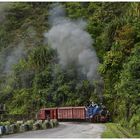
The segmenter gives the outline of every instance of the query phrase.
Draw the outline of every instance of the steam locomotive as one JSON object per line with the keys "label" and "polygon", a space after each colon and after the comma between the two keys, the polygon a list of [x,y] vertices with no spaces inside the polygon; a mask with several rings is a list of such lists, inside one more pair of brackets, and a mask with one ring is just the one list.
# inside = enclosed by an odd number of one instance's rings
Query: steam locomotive
{"label": "steam locomotive", "polygon": [[68,120],[80,120],[93,122],[97,123],[95,122],[100,122],[104,123],[109,121],[110,119],[110,114],[108,110],[107,110],[105,106],[102,105],[92,104],[88,106],[69,107],[65,107],[49,108],[44,108],[40,109],[39,113],[38,114],[38,119],[40,120],[53,119],[57,119],[61,121]]}

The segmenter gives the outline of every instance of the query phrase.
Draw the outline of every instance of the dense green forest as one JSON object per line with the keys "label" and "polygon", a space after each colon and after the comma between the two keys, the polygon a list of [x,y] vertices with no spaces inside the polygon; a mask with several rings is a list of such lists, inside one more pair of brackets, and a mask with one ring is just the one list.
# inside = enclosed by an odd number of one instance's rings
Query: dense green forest
{"label": "dense green forest", "polygon": [[106,3],[87,2],[84,3],[74,2],[61,3],[64,7],[66,11],[66,16],[72,20],[81,19],[85,20],[87,23],[86,30],[91,36],[94,41],[93,46],[95,49],[100,63],[98,70],[103,80],[103,84],[101,84],[95,80],[91,82],[86,78],[82,78],[78,75],[78,71],[71,66],[64,70],[57,62],[57,52],[48,45],[44,44],[44,33],[48,31],[51,28],[49,22],[49,9],[52,3],[31,2],[25,3],[9,3],[3,4],[0,8],[1,15],[0,34],[0,103],[5,103],[8,114],[34,114],[42,107],[67,106],[72,106],[85,105],[87,101],[92,100],[98,103],[103,102],[107,107],[111,113],[113,121],[118,122],[125,126],[135,130],[140,129],[140,3],[120,2],[115,3],[111,2]]}

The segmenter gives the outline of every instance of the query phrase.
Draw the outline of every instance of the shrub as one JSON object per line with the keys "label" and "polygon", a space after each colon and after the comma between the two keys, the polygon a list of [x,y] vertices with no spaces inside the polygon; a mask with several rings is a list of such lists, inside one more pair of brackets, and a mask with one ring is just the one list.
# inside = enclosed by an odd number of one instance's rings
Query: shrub
{"label": "shrub", "polygon": [[6,122],[0,122],[0,126],[10,125],[10,122],[8,121],[4,121]]}

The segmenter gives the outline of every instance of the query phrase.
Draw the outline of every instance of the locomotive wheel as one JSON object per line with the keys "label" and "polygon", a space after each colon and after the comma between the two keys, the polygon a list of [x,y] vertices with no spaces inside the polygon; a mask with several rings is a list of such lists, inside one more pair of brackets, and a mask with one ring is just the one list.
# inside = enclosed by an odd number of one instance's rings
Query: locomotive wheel
{"label": "locomotive wheel", "polygon": [[95,118],[95,122],[98,123],[99,121],[99,115],[96,115]]}
{"label": "locomotive wheel", "polygon": [[98,123],[100,119],[99,115],[95,115],[92,120],[93,123]]}
{"label": "locomotive wheel", "polygon": [[100,121],[100,122],[105,123],[107,122],[107,118],[105,116],[101,116]]}
{"label": "locomotive wheel", "polygon": [[93,118],[89,118],[89,122],[93,123],[91,122],[93,122]]}

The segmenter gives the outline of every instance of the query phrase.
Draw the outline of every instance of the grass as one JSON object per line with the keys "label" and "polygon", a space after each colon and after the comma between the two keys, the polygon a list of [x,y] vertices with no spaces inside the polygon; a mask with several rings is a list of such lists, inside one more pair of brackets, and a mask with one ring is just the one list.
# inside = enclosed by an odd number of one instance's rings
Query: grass
{"label": "grass", "polygon": [[102,138],[134,138],[135,136],[131,134],[128,130],[122,127],[118,124],[114,123],[106,123],[108,124],[104,124],[106,125],[106,129],[104,133],[103,131]]}

